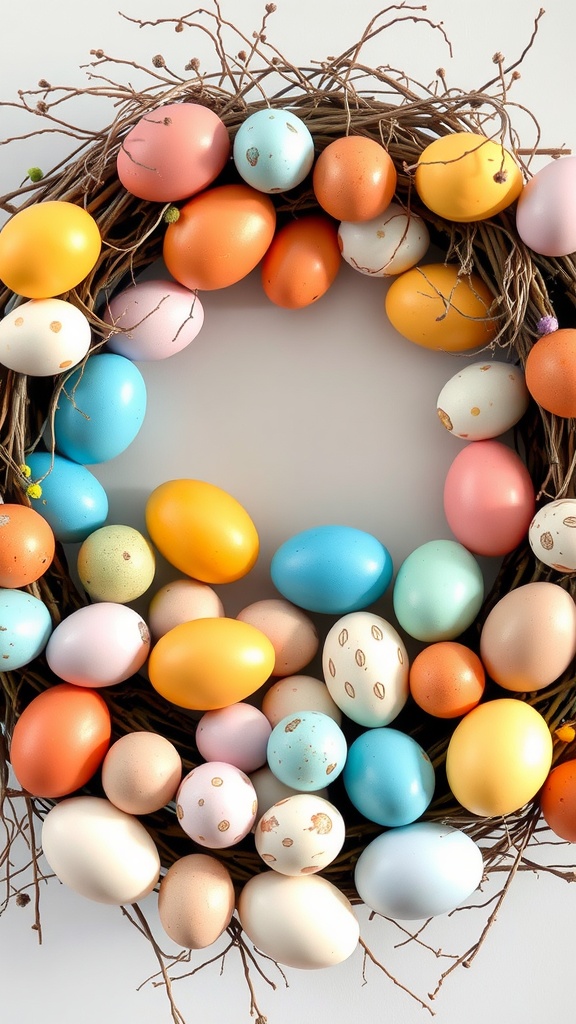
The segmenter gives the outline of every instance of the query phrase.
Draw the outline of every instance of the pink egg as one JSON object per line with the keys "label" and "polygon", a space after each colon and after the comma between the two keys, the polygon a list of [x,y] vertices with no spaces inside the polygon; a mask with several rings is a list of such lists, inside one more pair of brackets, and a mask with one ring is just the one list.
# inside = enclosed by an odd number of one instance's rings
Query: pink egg
{"label": "pink egg", "polygon": [[114,328],[106,343],[110,351],[135,361],[157,361],[171,357],[186,348],[199,334],[204,322],[204,312],[202,304],[196,293],[173,281],[162,279],[137,282],[116,295],[107,303],[101,315],[104,322]]}
{"label": "pink egg", "polygon": [[154,595],[150,602],[148,614],[148,624],[155,642],[177,625],[194,619],[224,617],[224,607],[218,595],[209,585],[190,578],[181,578],[164,585]]}
{"label": "pink egg", "polygon": [[526,535],[535,510],[535,496],[530,474],[518,455],[499,441],[483,440],[468,444],[455,458],[447,474],[444,490],[444,509],[447,521],[457,540],[475,555],[500,556],[513,550]]}
{"label": "pink egg", "polygon": [[144,664],[150,651],[150,637],[148,627],[139,614],[128,606],[111,602],[101,602],[77,609],[60,622],[52,633],[45,651],[47,661],[50,668],[57,676],[67,682],[81,686],[98,688],[117,684],[127,679],[138,671]]}
{"label": "pink egg", "polygon": [[230,143],[227,129],[222,121],[212,110],[201,104],[183,102],[165,105],[147,112],[125,136],[117,157],[117,173],[122,184],[132,195],[155,202],[175,202],[189,197],[210,185],[223,169],[230,155]]}
{"label": "pink egg", "polygon": [[283,717],[301,711],[319,711],[329,716],[340,726],[342,718],[342,712],[333,699],[324,681],[305,675],[292,675],[279,680],[271,685],[262,699],[262,710],[273,728]]}
{"label": "pink egg", "polygon": [[566,256],[576,251],[576,156],[568,156],[554,159],[535,174],[524,187],[518,199],[516,215],[516,225],[518,233],[523,242],[538,254],[555,257]]}
{"label": "pink egg", "polygon": [[196,733],[196,743],[200,754],[207,761],[223,761],[234,765],[247,774],[266,764],[267,744],[272,728],[267,718],[258,708],[244,702],[240,702],[230,706],[206,712],[199,720]]}
{"label": "pink egg", "polygon": [[176,807],[178,819],[183,830],[199,845],[214,849],[228,848],[241,841],[250,831],[256,818],[258,804],[255,790],[248,776],[236,767],[227,763],[216,761],[199,765],[184,777],[176,795]]}
{"label": "pink egg", "polygon": [[277,676],[291,675],[298,672],[311,662],[318,650],[319,640],[316,628],[310,617],[301,609],[283,599],[263,599],[247,606],[238,613],[237,618],[254,626],[267,636],[274,648],[276,657],[272,675]]}

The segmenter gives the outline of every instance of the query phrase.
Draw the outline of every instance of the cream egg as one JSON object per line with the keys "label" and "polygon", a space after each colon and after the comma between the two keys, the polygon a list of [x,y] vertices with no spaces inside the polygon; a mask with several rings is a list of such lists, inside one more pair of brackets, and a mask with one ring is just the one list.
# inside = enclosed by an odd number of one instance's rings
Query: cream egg
{"label": "cream egg", "polygon": [[148,623],[151,633],[155,641],[183,622],[201,618],[222,617],[224,613],[223,603],[215,591],[207,584],[191,578],[178,578],[164,585],[154,594],[149,604]]}
{"label": "cream egg", "polygon": [[171,742],[159,734],[147,731],[137,731],[125,735],[115,741],[109,749],[102,764],[102,786],[109,801],[125,812],[137,815],[149,814],[161,809],[174,798],[182,777],[182,763],[179,753]]}

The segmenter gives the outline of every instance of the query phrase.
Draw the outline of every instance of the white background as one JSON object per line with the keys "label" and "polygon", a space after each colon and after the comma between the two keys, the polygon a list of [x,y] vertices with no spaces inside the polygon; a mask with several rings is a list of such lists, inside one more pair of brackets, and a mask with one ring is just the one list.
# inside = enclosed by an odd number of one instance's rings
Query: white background
{"label": "white background", "polygon": [[[386,324],[383,309],[385,286],[343,267],[335,289],[310,310],[290,314],[270,307],[261,294],[257,275],[227,291],[203,296],[207,321],[197,343],[176,359],[143,367],[149,391],[149,411],[144,427],[129,451],[98,470],[110,498],[110,521],[142,525],[146,494],[163,479],[192,475],[224,486],[248,507],[261,535],[262,554],[250,578],[221,594],[230,615],[250,600],[273,595],[267,572],[270,556],[282,539],[319,522],[346,522],[375,533],[390,548],[396,567],[419,542],[451,535],[442,515],[442,481],[459,444],[438,425],[434,408],[439,390],[460,364],[458,359],[421,351],[398,337]],[[150,948],[115,909],[90,904],[52,882],[42,894],[43,946],[37,944],[30,910],[12,908],[0,922],[1,1019],[14,1024],[139,1020],[140,1024],[163,1024],[171,1019],[163,990],[150,986],[135,990],[156,968]],[[433,1007],[440,1024],[483,1024],[487,1020],[529,1023],[571,1017],[568,988],[573,969],[573,926],[576,891],[559,880],[529,875],[518,878],[472,970],[458,970],[446,983]],[[54,84],[82,83],[91,48],[147,64],[159,51],[177,70],[197,54],[211,67],[206,43],[166,28],[140,30],[119,17],[116,2],[102,0],[93,8],[63,0],[56,5],[31,0],[26,4],[9,4],[3,16],[0,96],[8,100],[43,77]],[[452,59],[440,34],[409,22],[384,34],[365,54],[366,63],[392,64],[425,83],[433,80],[437,66],[444,66],[450,85],[477,88],[494,75],[492,56],[498,49],[512,62],[529,40],[538,6],[524,1],[430,0],[426,17],[442,23],[455,48]],[[271,1024],[317,1020],[340,1024],[353,1018],[413,1024],[430,1016],[372,967],[364,985],[360,952],[340,967],[323,973],[288,972],[289,988],[275,992],[257,980],[259,1003]],[[549,0],[535,47],[525,60],[513,96],[538,116],[545,146],[576,145],[570,86],[576,13],[564,0]],[[298,66],[347,49],[378,9],[372,0],[337,6],[332,0],[281,0],[267,31],[270,39]],[[237,957],[230,955],[221,979],[218,964],[174,987],[184,1019],[202,1024],[248,1024],[249,1002]],[[404,983],[425,997],[448,962],[409,945],[395,954],[391,948],[405,937],[383,922],[368,922],[361,913],[364,938]],[[25,145],[0,148],[0,194],[17,185],[32,164],[46,168],[71,149],[69,141],[47,136]],[[437,921],[434,942],[447,952],[462,952],[478,933],[483,917],[468,911]],[[223,12],[250,37],[264,6],[255,0],[223,1]],[[183,6],[126,0],[123,12],[144,19],[185,13]],[[31,130],[20,114],[0,109],[0,137]],[[106,123],[110,112],[96,104],[84,104],[79,115],[96,128]],[[138,80],[136,71],[118,68],[120,81]],[[154,897],[144,907],[154,926]],[[243,44],[230,40],[231,54]],[[167,571],[160,565],[158,584]]]}

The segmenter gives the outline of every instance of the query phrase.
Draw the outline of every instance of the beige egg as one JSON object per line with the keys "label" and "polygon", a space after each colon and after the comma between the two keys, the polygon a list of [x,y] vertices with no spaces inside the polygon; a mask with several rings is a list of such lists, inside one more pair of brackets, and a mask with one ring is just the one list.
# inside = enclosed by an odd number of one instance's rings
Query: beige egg
{"label": "beige egg", "polygon": [[115,806],[128,813],[138,815],[152,813],[162,808],[174,798],[182,777],[182,762],[177,750],[170,741],[155,732],[139,731],[126,734],[111,745],[105,757],[102,766],[102,785],[107,797]]}
{"label": "beige egg", "polygon": [[160,885],[158,899],[158,911],[161,924],[167,934],[174,942],[188,949],[202,949],[214,943],[229,925],[233,913],[235,902],[234,886],[228,869],[213,856],[206,854],[191,854],[177,860],[168,870]]}
{"label": "beige egg", "polygon": [[152,584],[155,572],[155,556],[149,541],[135,528],[124,525],[111,525],[99,528],[87,537],[80,546],[77,557],[77,569],[82,584],[92,601],[106,601],[123,604],[129,603],[144,594]]}
{"label": "beige egg", "polygon": [[224,617],[224,607],[218,595],[208,584],[189,578],[180,578],[166,584],[155,593],[150,602],[148,614],[148,624],[155,642],[174,627],[184,622],[201,618]]}
{"label": "beige egg", "polygon": [[273,728],[282,719],[288,715],[301,711],[319,711],[329,716],[340,726],[342,719],[342,712],[333,699],[326,685],[323,681],[307,675],[291,675],[279,680],[270,687],[262,699],[262,709]]}
{"label": "beige egg", "polygon": [[272,599],[259,600],[247,606],[238,613],[237,618],[254,626],[267,636],[274,648],[276,657],[272,675],[279,676],[291,675],[298,672],[311,662],[318,650],[319,640],[316,628],[310,617],[301,609],[284,599]]}

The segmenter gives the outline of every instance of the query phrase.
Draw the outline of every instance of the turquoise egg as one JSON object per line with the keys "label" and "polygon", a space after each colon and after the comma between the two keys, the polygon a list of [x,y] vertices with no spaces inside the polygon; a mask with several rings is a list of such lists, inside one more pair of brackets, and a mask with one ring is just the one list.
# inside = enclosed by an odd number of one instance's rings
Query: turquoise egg
{"label": "turquoise egg", "polygon": [[450,540],[434,540],[419,546],[404,560],[398,572],[393,593],[393,603],[395,614],[402,629],[415,638],[429,643],[454,639],[474,622],[482,604],[484,595],[484,582],[481,569],[475,557],[460,543]]}
{"label": "turquoise egg", "polygon": [[410,736],[398,730],[386,726],[365,731],[351,744],[343,774],[343,783],[350,801],[365,818],[383,826],[396,827],[411,823],[423,814],[432,800],[435,786],[435,772],[429,757],[420,745]]}
{"label": "turquoise egg", "polygon": [[392,579],[393,565],[389,552],[375,536],[356,528],[342,525],[321,525],[304,531],[290,538],[279,547],[273,556],[270,570],[273,583],[279,592],[288,600],[302,608],[310,611],[340,615],[364,609],[381,597]]}
{"label": "turquoise egg", "polygon": [[315,792],[334,781],[344,769],[347,753],[347,744],[342,730],[331,717],[321,712],[304,711],[286,716],[280,720],[271,732],[267,746],[268,765],[273,774],[285,785],[302,792]]}
{"label": "turquoise egg", "polygon": [[81,542],[93,531],[104,525],[108,514],[108,500],[105,490],[93,474],[83,466],[58,455],[53,456],[47,452],[34,452],[27,457],[26,463],[30,470],[30,483],[38,482],[42,492],[38,498],[31,498],[32,507],[47,520],[57,540],[64,543]]}
{"label": "turquoise egg", "polygon": [[135,364],[124,356],[112,353],[93,355],[83,367],[76,370],[67,378],[63,389],[60,393],[54,419],[54,442],[59,453],[76,462],[90,465],[109,461],[125,450],[135,438],[144,420],[147,396],[144,378]]}
{"label": "turquoise egg", "polygon": [[253,188],[266,193],[283,192],[294,188],[304,180],[312,168],[314,157],[314,143],[310,131],[302,120],[288,110],[266,108],[252,114],[242,123],[235,137],[233,148],[233,159],[239,174]]}
{"label": "turquoise egg", "polygon": [[0,589],[0,663],[2,671],[11,671],[27,665],[43,652],[52,631],[52,621],[47,607],[41,600],[26,592],[15,589]]}

